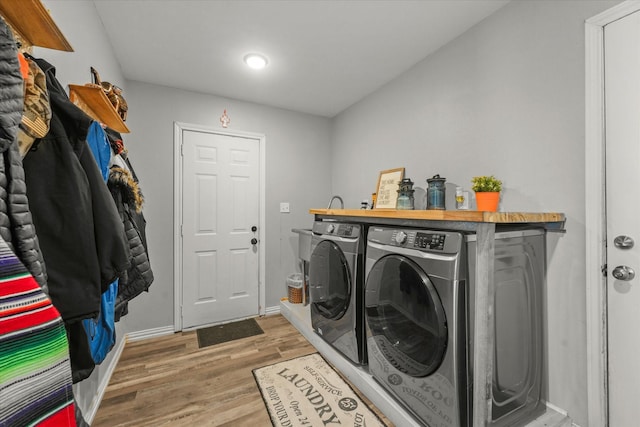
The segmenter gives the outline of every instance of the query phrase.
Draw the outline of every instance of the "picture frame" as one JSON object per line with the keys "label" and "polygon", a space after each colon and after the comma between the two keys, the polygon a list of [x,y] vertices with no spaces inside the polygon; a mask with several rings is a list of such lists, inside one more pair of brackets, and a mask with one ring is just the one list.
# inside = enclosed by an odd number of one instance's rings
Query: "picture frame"
{"label": "picture frame", "polygon": [[397,205],[399,183],[401,182],[404,177],[405,167],[391,169],[380,171],[377,185],[376,198],[374,209],[396,209]]}

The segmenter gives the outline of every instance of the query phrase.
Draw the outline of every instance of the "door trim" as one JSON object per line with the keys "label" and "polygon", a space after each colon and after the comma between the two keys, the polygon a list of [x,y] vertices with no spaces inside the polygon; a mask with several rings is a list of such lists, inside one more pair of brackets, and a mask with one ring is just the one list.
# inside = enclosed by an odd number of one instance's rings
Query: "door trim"
{"label": "door trim", "polygon": [[608,24],[640,10],[640,1],[625,1],[585,21],[585,210],[585,242],[587,349],[587,372],[588,422],[590,426],[608,426],[607,321],[606,291],[607,281],[601,269],[606,263],[606,217],[605,194],[606,190],[605,175],[604,98],[604,27]]}
{"label": "door trim", "polygon": [[181,151],[183,131],[200,131],[228,136],[241,137],[259,140],[259,223],[258,227],[259,249],[259,262],[258,315],[265,315],[266,311],[265,260],[266,234],[265,230],[266,218],[266,206],[265,202],[266,186],[266,136],[262,134],[242,131],[221,129],[202,125],[179,122],[174,122],[174,250],[174,332],[182,331],[182,315],[181,311],[182,295],[182,254],[183,246],[181,233],[183,196],[182,191],[182,158]]}

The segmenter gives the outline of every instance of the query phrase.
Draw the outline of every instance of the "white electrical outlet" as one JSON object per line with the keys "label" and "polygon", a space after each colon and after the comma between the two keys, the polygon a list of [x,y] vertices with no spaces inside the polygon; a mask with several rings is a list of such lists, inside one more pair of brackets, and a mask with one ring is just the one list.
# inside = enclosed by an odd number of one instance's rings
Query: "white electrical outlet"
{"label": "white electrical outlet", "polygon": [[280,205],[280,213],[290,213],[290,206],[288,202],[281,202]]}

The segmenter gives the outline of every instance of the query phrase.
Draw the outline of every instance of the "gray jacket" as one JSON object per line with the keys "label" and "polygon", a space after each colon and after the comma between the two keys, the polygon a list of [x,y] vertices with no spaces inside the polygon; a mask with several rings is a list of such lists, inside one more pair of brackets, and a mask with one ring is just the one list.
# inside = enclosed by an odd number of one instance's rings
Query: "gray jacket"
{"label": "gray jacket", "polygon": [[0,236],[7,244],[34,277],[40,286],[46,291],[47,276],[44,262],[29,207],[23,166],[17,143],[17,134],[23,111],[23,80],[19,67],[16,43],[10,29],[0,17],[0,154],[2,158],[0,162]]}
{"label": "gray jacket", "polygon": [[108,186],[116,205],[125,229],[125,234],[129,243],[130,255],[130,267],[125,274],[120,277],[115,309],[115,318],[117,322],[126,313],[128,302],[143,292],[148,290],[154,279],[148,255],[145,231],[146,222],[142,212],[143,196],[134,173],[117,166],[111,166],[108,182]]}

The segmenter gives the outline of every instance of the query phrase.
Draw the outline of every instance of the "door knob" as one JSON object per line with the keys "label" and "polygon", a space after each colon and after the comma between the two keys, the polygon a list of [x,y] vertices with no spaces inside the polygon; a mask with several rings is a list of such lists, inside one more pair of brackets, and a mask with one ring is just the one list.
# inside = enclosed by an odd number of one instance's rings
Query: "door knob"
{"label": "door knob", "polygon": [[622,235],[615,237],[614,244],[617,248],[624,249],[629,249],[633,248],[634,244],[634,240],[631,237],[623,235]]}
{"label": "door knob", "polygon": [[632,280],[635,276],[635,273],[633,269],[627,266],[618,266],[613,269],[612,274],[615,279],[624,281],[628,281]]}
{"label": "door knob", "polygon": [[258,241],[256,238],[252,238],[251,240],[251,244],[254,245],[255,245],[259,242]]}

